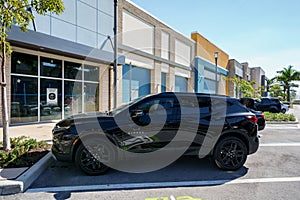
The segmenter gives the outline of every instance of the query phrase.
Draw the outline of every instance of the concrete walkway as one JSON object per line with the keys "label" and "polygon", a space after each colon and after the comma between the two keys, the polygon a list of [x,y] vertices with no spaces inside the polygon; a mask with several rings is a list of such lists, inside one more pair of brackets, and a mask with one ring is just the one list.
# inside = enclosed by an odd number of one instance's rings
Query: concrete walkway
{"label": "concrete walkway", "polygon": [[[11,138],[21,136],[28,136],[28,137],[37,139],[39,141],[43,141],[50,142],[52,139],[52,130],[56,123],[52,122],[50,123],[45,123],[33,124],[25,125],[11,126],[9,129],[10,133],[9,134]],[[1,126],[0,131],[0,141],[3,141],[3,130]]]}
{"label": "concrete walkway", "polygon": [[293,108],[288,111],[288,114],[293,114],[298,120],[300,123],[300,105],[293,105]]}

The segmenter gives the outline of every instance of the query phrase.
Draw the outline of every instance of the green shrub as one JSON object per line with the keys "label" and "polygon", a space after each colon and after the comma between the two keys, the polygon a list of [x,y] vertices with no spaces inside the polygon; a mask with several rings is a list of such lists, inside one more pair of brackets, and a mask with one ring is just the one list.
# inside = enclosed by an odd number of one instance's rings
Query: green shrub
{"label": "green shrub", "polygon": [[296,121],[296,119],[294,115],[293,114],[289,114],[277,113],[264,112],[266,122],[267,121]]}
{"label": "green shrub", "polygon": [[19,136],[21,137],[14,138],[10,138],[11,146],[11,150],[9,151],[0,150],[0,165],[1,167],[5,167],[9,165],[9,164],[13,162],[17,162],[17,158],[21,157],[22,155],[26,154],[32,149],[40,147],[41,148],[47,146],[47,143],[43,141],[41,142],[39,142],[35,139],[29,138],[25,136]]}

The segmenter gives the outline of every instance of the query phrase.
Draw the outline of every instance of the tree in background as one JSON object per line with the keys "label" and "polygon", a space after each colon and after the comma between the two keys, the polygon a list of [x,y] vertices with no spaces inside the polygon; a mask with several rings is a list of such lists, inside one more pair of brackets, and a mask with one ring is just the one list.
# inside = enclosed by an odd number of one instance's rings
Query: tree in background
{"label": "tree in background", "polygon": [[44,15],[48,12],[53,12],[56,14],[61,14],[64,10],[64,5],[62,0],[6,0],[0,0],[0,24],[1,22],[0,32],[1,46],[0,44],[1,56],[1,91],[2,97],[1,101],[2,107],[3,138],[3,146],[5,150],[10,150],[9,126],[8,111],[6,87],[6,73],[5,69],[6,61],[7,57],[9,57],[12,51],[10,44],[7,40],[8,35],[13,25],[17,25],[22,31],[26,32],[30,23],[34,18],[33,14],[29,10],[34,9],[39,15]]}
{"label": "tree in background", "polygon": [[279,84],[274,84],[272,85],[271,85],[269,89],[270,95],[272,97],[280,97],[285,98],[285,94],[284,93],[281,85]]}
{"label": "tree in background", "polygon": [[232,78],[229,78],[229,81],[231,81],[236,84],[236,85],[238,89],[243,95],[243,97],[257,97],[257,96],[259,92],[259,91],[254,89],[253,87],[255,84],[255,82],[249,82],[243,79],[240,79],[236,77]]}
{"label": "tree in background", "polygon": [[286,68],[282,68],[284,69],[276,72],[280,75],[276,76],[276,80],[282,84],[284,92],[287,96],[287,101],[290,102],[290,93],[291,87],[298,87],[298,85],[292,83],[292,81],[300,80],[300,72],[292,68],[294,67],[292,66],[291,65]]}

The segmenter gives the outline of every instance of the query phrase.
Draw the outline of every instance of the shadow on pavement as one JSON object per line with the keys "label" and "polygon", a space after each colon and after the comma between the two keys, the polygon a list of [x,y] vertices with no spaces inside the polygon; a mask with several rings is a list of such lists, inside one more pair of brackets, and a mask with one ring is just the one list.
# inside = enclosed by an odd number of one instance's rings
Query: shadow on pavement
{"label": "shadow on pavement", "polygon": [[182,182],[185,181],[207,181],[226,180],[230,181],[242,177],[248,173],[248,168],[244,167],[236,171],[224,171],[217,168],[210,158],[199,159],[195,156],[184,156],[167,167],[157,171],[145,173],[128,173],[117,171],[112,169],[103,175],[97,176],[87,176],[71,163],[56,162],[49,168],[32,184],[30,188],[40,188],[51,187],[70,186],[103,185],[117,184],[146,183]]}

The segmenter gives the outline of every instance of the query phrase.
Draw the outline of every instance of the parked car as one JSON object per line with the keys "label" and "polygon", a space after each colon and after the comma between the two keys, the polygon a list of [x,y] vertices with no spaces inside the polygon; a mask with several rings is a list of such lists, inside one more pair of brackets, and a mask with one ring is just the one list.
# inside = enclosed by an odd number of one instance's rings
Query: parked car
{"label": "parked car", "polygon": [[281,111],[282,113],[286,113],[289,109],[289,105],[282,102],[280,102],[281,104]]}
{"label": "parked car", "polygon": [[249,109],[251,112],[255,114],[258,120],[257,119],[258,129],[260,131],[264,129],[266,125],[265,118],[263,112],[259,111],[256,111],[252,109]]}
{"label": "parked car", "polygon": [[247,108],[253,113],[255,114],[258,120],[257,122],[258,126],[258,129],[259,131],[264,129],[266,124],[265,121],[264,115],[262,111],[258,111],[253,108],[255,108],[254,106],[257,100],[258,99],[252,98],[243,98],[239,99],[239,102],[245,106]]}
{"label": "parked car", "polygon": [[[105,142],[98,138],[102,132],[113,143],[114,147],[127,151],[137,153],[151,153],[164,148],[172,153],[183,147],[185,137],[177,141],[176,148],[167,146],[177,135],[180,128],[184,130],[188,135],[189,132],[197,134],[184,154],[199,155],[204,139],[215,140],[210,144],[213,144],[205,155],[212,157],[215,163],[220,169],[229,170],[237,170],[243,166],[249,154],[255,153],[258,149],[259,143],[257,132],[257,117],[240,103],[237,99],[223,96],[195,93],[179,93],[165,92],[146,96],[133,101],[114,110],[106,113],[88,113],[72,116],[61,121],[56,124],[53,130],[53,140],[52,151],[57,160],[73,162],[84,172],[89,175],[96,175],[104,173],[109,169],[108,164],[101,160],[96,159],[94,155],[89,152],[91,148],[101,145],[101,151],[106,158],[113,158],[114,161],[124,160],[121,155],[113,153],[105,154],[109,151]],[[155,135],[140,131],[140,128],[147,127],[150,123],[154,123],[150,131],[155,131]],[[210,122],[214,115],[225,119],[220,122],[216,121]],[[85,138],[91,146],[88,150],[81,140]],[[215,131],[209,127],[215,128],[220,127],[220,134]],[[165,120],[160,120],[163,115],[167,116]],[[190,100],[196,96],[196,103]],[[192,126],[196,127],[196,132],[191,130]],[[181,122],[186,125],[181,127]],[[153,118],[157,122],[151,122]],[[222,115],[222,110],[225,110]]]}
{"label": "parked car", "polygon": [[240,102],[247,107],[257,111],[267,112],[278,113],[281,111],[281,104],[278,98],[274,98],[264,97],[260,99],[254,98],[242,98],[241,97]]}

